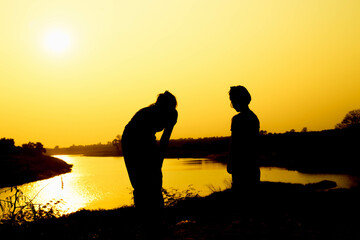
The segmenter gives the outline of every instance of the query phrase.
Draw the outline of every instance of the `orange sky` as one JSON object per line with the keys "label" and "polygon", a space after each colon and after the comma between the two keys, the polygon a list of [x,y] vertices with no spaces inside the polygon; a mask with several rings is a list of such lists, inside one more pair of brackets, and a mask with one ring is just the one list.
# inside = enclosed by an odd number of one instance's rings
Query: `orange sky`
{"label": "orange sky", "polygon": [[29,141],[40,141],[47,147],[77,145],[111,141],[117,134],[121,134],[125,125],[137,110],[154,102],[158,93],[169,90],[178,98],[179,119],[173,133],[173,138],[221,136],[230,136],[230,119],[236,112],[229,107],[228,90],[231,85],[245,85],[252,94],[253,100],[250,106],[261,120],[261,129],[273,132],[283,132],[293,129],[299,131],[304,127],[313,130],[331,129],[340,122],[348,111],[360,108],[360,0],[307,0],[291,1],[285,0],[211,1],[207,0],[189,1],[169,1],[163,0],[143,1],[35,0],[31,1],[23,0],[14,1],[0,0],[0,137],[14,138],[17,146]]}

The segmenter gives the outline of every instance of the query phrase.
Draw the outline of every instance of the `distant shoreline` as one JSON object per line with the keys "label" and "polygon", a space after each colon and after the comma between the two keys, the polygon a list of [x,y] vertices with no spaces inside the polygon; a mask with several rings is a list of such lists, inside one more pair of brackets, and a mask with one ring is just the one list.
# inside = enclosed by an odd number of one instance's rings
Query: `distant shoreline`
{"label": "distant shoreline", "polygon": [[[257,146],[260,166],[269,166],[280,167],[305,173],[328,173],[347,174],[360,176],[360,170],[357,163],[358,155],[358,142],[354,140],[360,136],[360,130],[356,129],[338,129],[336,130],[326,130],[319,132],[290,132],[279,134],[266,133],[259,136]],[[226,164],[229,149],[230,137],[209,137],[196,139],[174,139],[170,140],[168,149],[165,158],[207,158]],[[84,156],[122,156],[122,151],[120,141],[115,141],[104,144],[84,145],[61,148],[47,149],[47,154],[54,155],[84,154]]]}

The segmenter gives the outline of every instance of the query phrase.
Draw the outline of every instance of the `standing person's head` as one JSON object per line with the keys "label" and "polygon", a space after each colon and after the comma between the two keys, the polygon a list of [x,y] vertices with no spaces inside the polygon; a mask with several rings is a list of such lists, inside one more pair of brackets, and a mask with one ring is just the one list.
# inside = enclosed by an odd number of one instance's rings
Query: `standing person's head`
{"label": "standing person's head", "polygon": [[247,89],[245,87],[238,85],[240,86],[233,86],[230,88],[229,95],[231,103],[234,109],[239,112],[243,111],[248,109],[248,106],[251,100],[251,96]]}

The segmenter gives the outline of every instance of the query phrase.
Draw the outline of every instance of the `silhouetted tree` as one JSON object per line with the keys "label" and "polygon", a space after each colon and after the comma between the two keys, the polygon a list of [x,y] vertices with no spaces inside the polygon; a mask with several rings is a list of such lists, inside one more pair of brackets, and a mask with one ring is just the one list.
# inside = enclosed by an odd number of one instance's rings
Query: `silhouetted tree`
{"label": "silhouetted tree", "polygon": [[26,144],[22,144],[22,150],[24,154],[34,154],[35,152],[35,147],[36,147],[35,143],[31,142],[30,142]]}
{"label": "silhouetted tree", "polygon": [[13,139],[9,139],[3,138],[1,139],[0,140],[0,155],[6,155],[15,153],[16,151],[15,143]]}
{"label": "silhouetted tree", "polygon": [[121,152],[121,137],[122,136],[118,135],[116,137],[112,142],[112,143],[115,147],[117,151],[118,154],[122,153]]}
{"label": "silhouetted tree", "polygon": [[46,152],[46,150],[40,142],[35,143],[31,142],[22,145],[22,149],[24,154],[35,155],[40,155]]}
{"label": "silhouetted tree", "polygon": [[37,142],[35,146],[35,151],[37,154],[41,154],[46,153],[46,149],[44,148],[42,143],[38,142]]}
{"label": "silhouetted tree", "polygon": [[343,129],[351,127],[355,127],[359,128],[360,126],[360,109],[355,109],[357,110],[353,110],[349,112],[348,112],[344,118],[341,123],[337,124],[335,127],[335,129]]}
{"label": "silhouetted tree", "polygon": [[267,135],[269,133],[265,130],[260,130],[259,134],[260,132],[260,135]]}

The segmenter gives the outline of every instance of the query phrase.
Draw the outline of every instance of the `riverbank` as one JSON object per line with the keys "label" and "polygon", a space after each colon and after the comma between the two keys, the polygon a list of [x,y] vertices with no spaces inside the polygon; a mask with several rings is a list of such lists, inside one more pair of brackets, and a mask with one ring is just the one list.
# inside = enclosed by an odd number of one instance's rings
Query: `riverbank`
{"label": "riverbank", "polygon": [[[257,192],[251,197],[242,195],[236,201],[230,190],[214,193],[206,197],[193,197],[179,201],[169,207],[165,208],[164,219],[163,237],[158,239],[292,239],[359,239],[360,231],[358,227],[360,223],[359,214],[359,188],[347,190],[343,189],[325,190],[329,182],[320,184],[308,185],[262,182]],[[92,211],[84,210],[58,218],[43,220],[19,226],[0,225],[1,233],[15,239],[33,238],[42,239],[141,239],[140,227],[135,218],[136,214],[134,207],[125,207],[113,210],[104,210]]]}
{"label": "riverbank", "polygon": [[0,162],[0,187],[8,187],[45,179],[53,177],[62,174],[67,173],[71,171],[72,165],[67,163],[60,159],[54,157],[43,155],[31,155],[17,154],[19,155],[3,156]]}

